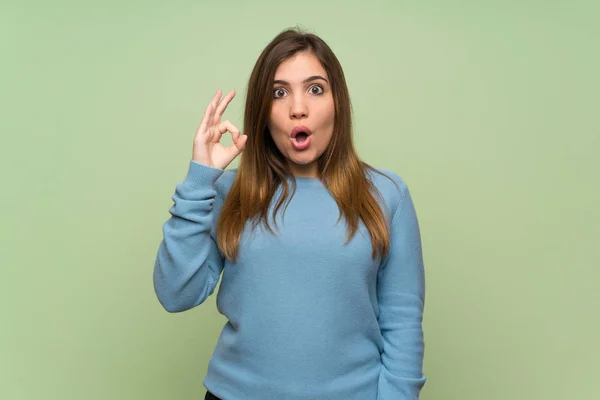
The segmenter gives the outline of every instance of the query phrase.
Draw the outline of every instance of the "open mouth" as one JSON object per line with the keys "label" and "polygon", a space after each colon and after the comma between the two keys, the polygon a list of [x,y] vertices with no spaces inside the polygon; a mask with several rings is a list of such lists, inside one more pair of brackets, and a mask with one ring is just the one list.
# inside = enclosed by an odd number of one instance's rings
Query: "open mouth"
{"label": "open mouth", "polygon": [[303,143],[308,137],[308,133],[304,132],[298,132],[295,137],[295,140],[299,143]]}
{"label": "open mouth", "polygon": [[290,134],[291,143],[296,150],[305,150],[310,146],[312,133],[310,129],[305,126],[296,126]]}

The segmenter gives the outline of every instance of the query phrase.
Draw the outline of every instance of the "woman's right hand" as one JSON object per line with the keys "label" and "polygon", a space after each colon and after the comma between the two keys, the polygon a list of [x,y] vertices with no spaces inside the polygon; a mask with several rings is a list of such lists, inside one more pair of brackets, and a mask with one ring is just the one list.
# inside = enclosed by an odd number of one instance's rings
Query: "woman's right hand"
{"label": "woman's right hand", "polygon": [[[221,122],[220,120],[223,113],[229,103],[235,95],[235,90],[230,91],[226,96],[221,99],[222,92],[219,88],[207,107],[202,120],[195,135],[193,149],[192,160],[201,164],[214,168],[225,169],[243,150],[247,139],[247,135],[240,135],[240,130],[227,120]],[[220,142],[222,135],[228,131],[231,133],[234,144],[228,147],[223,146]]]}

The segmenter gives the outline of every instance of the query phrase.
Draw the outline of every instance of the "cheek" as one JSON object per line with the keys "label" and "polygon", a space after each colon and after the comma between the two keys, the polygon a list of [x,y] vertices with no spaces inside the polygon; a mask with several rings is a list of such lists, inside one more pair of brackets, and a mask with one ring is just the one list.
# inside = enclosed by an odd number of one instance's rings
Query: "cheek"
{"label": "cheek", "polygon": [[330,108],[329,106],[330,121],[333,123],[335,116],[335,105],[333,99],[331,99]]}
{"label": "cheek", "polygon": [[282,128],[283,117],[283,113],[280,107],[275,107],[275,106],[271,108],[270,119],[270,124],[277,130]]}
{"label": "cheek", "polygon": [[322,120],[323,120],[325,125],[331,125],[334,123],[335,113],[335,107],[334,103],[333,98],[329,98],[327,104],[322,108],[323,112],[321,116]]}
{"label": "cheek", "polygon": [[285,146],[287,141],[287,135],[284,131],[284,119],[281,114],[281,111],[273,108],[271,112],[269,121],[268,126],[271,136],[276,145],[281,149],[281,146]]}
{"label": "cheek", "polygon": [[335,119],[335,109],[333,103],[332,103],[327,106],[324,108],[323,113],[321,116],[321,120],[323,121],[323,125],[327,127],[329,131],[333,129],[333,127]]}
{"label": "cheek", "polygon": [[333,100],[327,109],[326,114],[324,117],[325,124],[327,133],[326,142],[329,143],[333,135],[333,133],[335,122],[335,109],[334,105]]}

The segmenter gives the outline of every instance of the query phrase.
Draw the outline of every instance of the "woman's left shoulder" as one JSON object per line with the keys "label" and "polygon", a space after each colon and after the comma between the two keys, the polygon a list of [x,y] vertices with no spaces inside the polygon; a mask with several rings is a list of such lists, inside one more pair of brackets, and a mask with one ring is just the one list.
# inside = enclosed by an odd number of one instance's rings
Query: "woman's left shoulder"
{"label": "woman's left shoulder", "polygon": [[391,194],[398,194],[402,195],[408,188],[407,182],[402,175],[392,170],[378,167],[371,166],[367,169],[367,173],[372,183],[381,191]]}
{"label": "woman's left shoulder", "polygon": [[367,170],[367,176],[384,199],[391,213],[393,214],[398,205],[402,202],[403,197],[408,193],[408,184],[401,174],[389,169],[371,166]]}

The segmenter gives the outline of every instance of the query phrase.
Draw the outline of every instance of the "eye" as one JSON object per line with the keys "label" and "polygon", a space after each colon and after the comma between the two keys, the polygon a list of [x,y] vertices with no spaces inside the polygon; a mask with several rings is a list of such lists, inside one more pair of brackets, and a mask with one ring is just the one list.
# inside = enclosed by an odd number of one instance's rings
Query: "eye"
{"label": "eye", "polygon": [[274,98],[280,98],[284,96],[282,95],[277,95],[281,93],[281,92],[285,93],[285,90],[282,88],[276,88],[275,90],[274,88],[273,94]]}
{"label": "eye", "polygon": [[[323,93],[324,91],[324,89],[319,85],[313,85],[310,89],[311,93],[314,94],[319,95]],[[319,90],[316,93],[314,90],[312,90],[316,88]]]}

